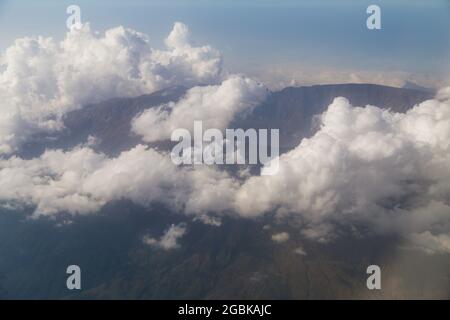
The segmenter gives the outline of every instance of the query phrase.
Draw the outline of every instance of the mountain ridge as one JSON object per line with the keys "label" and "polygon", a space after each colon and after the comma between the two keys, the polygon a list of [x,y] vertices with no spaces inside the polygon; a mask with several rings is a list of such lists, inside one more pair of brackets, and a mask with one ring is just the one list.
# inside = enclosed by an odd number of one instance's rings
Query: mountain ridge
{"label": "mountain ridge", "polygon": [[[328,84],[285,88],[279,91],[271,92],[265,102],[255,107],[252,112],[243,117],[238,117],[230,124],[230,128],[280,129],[280,151],[285,152],[296,146],[303,138],[311,136],[314,132],[314,117],[324,112],[333,99],[340,96],[346,97],[355,106],[373,105],[399,112],[404,112],[415,105],[433,97],[433,93],[412,89],[397,88],[373,84]],[[65,130],[49,136],[45,134],[38,135],[22,147],[19,155],[26,158],[38,156],[48,148],[54,148],[69,149],[86,142],[89,136],[95,136],[98,140],[98,145],[94,146],[95,150],[114,156],[130,148],[143,141],[131,131],[131,120],[145,110],[170,102],[175,102],[182,98],[188,88],[178,86],[161,90],[153,93],[132,97],[115,98],[97,103],[87,105],[82,108],[69,112],[64,118]],[[167,143],[157,143],[152,145],[166,147]]]}

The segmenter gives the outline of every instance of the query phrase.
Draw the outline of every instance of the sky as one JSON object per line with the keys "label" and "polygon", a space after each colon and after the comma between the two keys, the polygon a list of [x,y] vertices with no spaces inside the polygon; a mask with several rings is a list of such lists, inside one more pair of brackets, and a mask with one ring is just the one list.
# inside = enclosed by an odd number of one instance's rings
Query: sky
{"label": "sky", "polygon": [[[148,34],[155,47],[163,45],[163,40],[170,31],[174,22],[180,21],[189,26],[195,42],[199,44],[209,44],[221,51],[227,68],[233,72],[241,72],[251,74],[263,74],[275,78],[282,74],[295,77],[297,69],[300,74],[300,81],[306,81],[308,77],[318,77],[316,73],[328,73],[322,81],[329,82],[331,77],[338,78],[347,72],[359,72],[368,76],[373,75],[414,75],[419,77],[416,82],[424,81],[430,83],[437,79],[447,79],[450,63],[450,2],[443,0],[418,1],[414,0],[325,0],[321,1],[303,0],[291,1],[257,0],[226,1],[222,0],[126,1],[50,1],[4,1],[0,1],[0,50],[7,49],[17,37],[42,35],[62,39],[66,31],[65,22],[67,18],[66,9],[68,5],[75,4],[81,6],[82,22],[89,22],[94,30],[102,31],[120,25]],[[373,31],[366,29],[366,8],[371,4],[380,5],[382,12],[382,29]]]}

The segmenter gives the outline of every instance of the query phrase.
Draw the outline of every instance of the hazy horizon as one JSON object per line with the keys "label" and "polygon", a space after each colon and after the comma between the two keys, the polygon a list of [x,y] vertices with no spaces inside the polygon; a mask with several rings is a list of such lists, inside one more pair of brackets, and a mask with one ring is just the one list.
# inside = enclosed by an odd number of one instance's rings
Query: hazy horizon
{"label": "hazy horizon", "polygon": [[[297,85],[350,82],[374,83],[399,86],[407,80],[423,86],[437,88],[447,85],[450,62],[450,20],[446,18],[450,12],[449,1],[439,0],[425,1],[376,1],[382,11],[382,30],[370,30],[366,29],[366,8],[374,1],[305,1],[200,1],[137,1],[122,3],[118,1],[76,1],[82,11],[82,22],[90,24],[92,30],[102,32],[120,25],[147,34],[154,48],[164,47],[163,40],[170,31],[174,22],[179,21],[189,25],[194,43],[209,44],[223,53],[224,65],[232,73],[243,73],[258,78],[272,87],[279,88],[293,83]],[[33,36],[53,37],[56,41],[62,40],[66,32],[65,21],[67,17],[65,11],[71,1],[46,1],[37,2],[23,1],[0,1],[0,48],[2,52],[18,38]]]}

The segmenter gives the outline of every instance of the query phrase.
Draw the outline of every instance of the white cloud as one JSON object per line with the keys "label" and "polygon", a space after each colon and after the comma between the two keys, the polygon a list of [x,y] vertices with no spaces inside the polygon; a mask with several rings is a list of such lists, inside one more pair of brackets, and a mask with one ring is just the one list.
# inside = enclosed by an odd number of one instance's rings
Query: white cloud
{"label": "white cloud", "polygon": [[307,254],[305,250],[300,246],[298,246],[294,251],[295,254],[306,256]]}
{"label": "white cloud", "polygon": [[274,242],[281,243],[286,242],[290,237],[288,233],[286,232],[280,232],[282,233],[277,233],[272,235],[272,237],[271,237]]}
{"label": "white cloud", "polygon": [[442,253],[450,253],[450,236],[447,234],[442,234],[434,235],[428,231],[421,233],[416,233],[411,235],[410,239],[414,247],[423,250],[429,254]]}
{"label": "white cloud", "polygon": [[[169,50],[161,51],[156,49],[153,53],[153,58],[155,62],[151,69],[153,74],[157,74],[164,79],[167,74],[171,76],[164,81],[171,81],[164,86],[175,83],[183,85],[188,85],[217,83],[221,79],[224,72],[222,69],[222,58],[220,53],[208,45],[200,47],[192,47],[190,39],[190,33],[187,26],[179,22],[175,23],[172,31],[167,38],[165,42]],[[161,67],[163,67],[163,74],[159,73]]]}
{"label": "white cloud", "polygon": [[265,212],[276,211],[280,216],[298,219],[302,225],[302,234],[306,237],[324,242],[334,238],[335,224],[367,223],[374,231],[387,232],[398,232],[407,235],[411,232],[424,232],[438,224],[450,223],[450,210],[447,204],[450,195],[450,101],[428,100],[404,114],[395,113],[372,106],[362,108],[351,106],[346,98],[336,98],[322,117],[322,127],[312,138],[303,140],[294,150],[280,156],[280,168],[278,174],[273,176],[255,176],[248,179],[238,191],[236,201],[236,209],[244,216],[258,216]]}
{"label": "white cloud", "polygon": [[79,147],[67,152],[56,150],[47,151],[37,159],[25,160],[15,157],[0,160],[0,178],[2,185],[0,192],[0,201],[5,206],[22,205],[35,207],[35,216],[56,214],[60,212],[75,214],[84,214],[98,211],[106,202],[128,198],[138,204],[147,205],[153,202],[160,202],[191,215],[202,216],[212,211],[220,213],[229,209],[234,193],[238,186],[236,182],[225,173],[203,166],[195,169],[178,167],[171,161],[169,156],[139,144],[134,148],[121,154],[115,158],[109,158],[86,147]]}
{"label": "white cloud", "polygon": [[68,32],[64,40],[58,43],[51,38],[24,38],[16,40],[14,44],[5,51],[0,60],[1,67],[0,78],[0,154],[13,153],[32,133],[43,130],[58,130],[62,128],[61,115],[85,104],[121,96],[135,96],[175,85],[193,86],[199,84],[212,84],[219,83],[223,77],[221,54],[209,46],[195,47],[190,44],[187,26],[177,22],[166,41],[167,50],[157,50],[151,47],[149,39],[145,34],[121,27],[107,30],[103,35],[90,29],[89,24],[85,24],[81,30],[73,29]]}
{"label": "white cloud", "polygon": [[193,132],[194,120],[202,120],[203,130],[210,128],[214,128],[222,130],[234,119],[237,114],[250,111],[256,106],[264,100],[267,94],[267,89],[261,84],[251,79],[241,76],[233,75],[221,83],[220,85],[196,87],[190,89],[182,99],[176,103],[171,103],[159,107],[146,110],[142,114],[135,118],[132,124],[134,132],[142,136],[145,141],[150,142],[161,140],[169,139],[173,131],[179,128],[183,128]]}
{"label": "white cloud", "polygon": [[155,246],[167,250],[175,249],[179,247],[178,241],[186,232],[186,228],[184,224],[176,225],[172,224],[169,229],[167,229],[163,236],[159,240],[149,237],[148,235],[144,236],[143,241],[146,245]]}
{"label": "white cloud", "polygon": [[194,218],[194,221],[200,221],[204,224],[212,226],[219,227],[222,225],[222,221],[220,218],[212,216],[206,214],[202,214]]}

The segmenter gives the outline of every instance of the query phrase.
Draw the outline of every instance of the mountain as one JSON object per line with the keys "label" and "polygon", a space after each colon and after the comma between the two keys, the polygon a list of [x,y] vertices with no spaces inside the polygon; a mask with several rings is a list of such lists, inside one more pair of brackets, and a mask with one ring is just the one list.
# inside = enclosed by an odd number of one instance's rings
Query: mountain
{"label": "mountain", "polygon": [[407,81],[406,81],[402,88],[409,89],[417,90],[427,92],[434,93],[435,91],[434,89],[421,86],[413,82]]}
{"label": "mountain", "polygon": [[336,85],[318,85],[306,87],[291,87],[272,93],[264,104],[256,108],[248,118],[239,121],[234,125],[246,128],[280,128],[280,149],[286,151],[298,145],[302,138],[311,136],[317,128],[314,120],[316,115],[323,113],[336,97],[345,97],[355,106],[373,105],[399,112],[403,112],[417,104],[433,97],[432,93],[420,91],[369,84],[340,84]]}
{"label": "mountain", "polygon": [[[289,87],[277,92],[272,92],[264,103],[258,106],[244,118],[240,118],[231,123],[230,128],[268,128],[280,128],[280,145],[281,151],[287,151],[299,144],[301,138],[311,136],[314,132],[314,116],[323,113],[335,97],[344,96],[354,105],[363,106],[368,104],[390,109],[398,112],[402,112],[423,101],[432,98],[434,94],[417,90],[397,88],[368,84],[341,84],[339,85],[318,85],[307,87]],[[115,155],[132,147],[142,141],[131,132],[131,120],[146,109],[158,106],[171,101],[177,101],[183,96],[187,89],[183,87],[176,87],[133,98],[118,98],[86,106],[78,110],[68,113],[64,119],[65,129],[62,134],[52,135],[38,135],[23,147],[20,156],[28,158],[40,154],[47,148],[56,148],[69,149],[79,144],[85,143],[90,135],[96,137],[99,141],[95,149],[110,155]],[[165,143],[159,143],[158,146],[165,147]]]}
{"label": "mountain", "polygon": [[[23,221],[23,215],[3,211],[0,216],[0,279],[4,298],[11,299],[323,299],[437,298],[442,299],[449,297],[448,287],[450,260],[447,256],[436,256],[402,249],[398,238],[368,236],[364,238],[350,237],[339,238],[328,244],[305,241],[295,229],[284,225],[272,225],[270,229],[264,228],[266,221],[227,218],[219,228],[198,222],[189,222],[189,230],[181,240],[179,249],[167,251],[150,247],[142,243],[142,236],[148,233],[157,235],[171,223],[177,223],[187,218],[161,207],[143,208],[126,201],[107,205],[98,214],[79,217],[72,224],[58,227],[50,220]],[[82,291],[70,291],[66,289],[66,267],[72,264],[78,264],[82,271]],[[369,291],[366,287],[366,267],[375,263],[382,269],[382,291]],[[290,232],[291,237],[286,243],[276,243],[270,239],[273,234],[281,230]],[[300,243],[305,254],[295,253]]]}
{"label": "mountain", "polygon": [[[27,220],[27,212],[13,212],[7,209],[0,209],[0,296],[7,298],[105,299],[213,299],[282,299],[403,298],[449,298],[448,283],[450,277],[450,258],[411,252],[402,248],[400,239],[384,236],[369,236],[362,238],[350,234],[328,244],[305,241],[294,226],[279,224],[268,218],[246,219],[225,218],[219,227],[204,224],[159,205],[145,208],[124,200],[107,204],[97,214],[75,217],[72,224],[61,224],[51,219]],[[315,115],[321,114],[336,96],[346,96],[352,104],[362,106],[371,104],[402,112],[423,101],[432,97],[431,92],[366,84],[344,84],[291,88],[271,93],[266,102],[254,109],[252,113],[235,121],[231,126],[246,128],[281,128],[280,142],[284,151],[296,146],[302,137],[311,136],[315,130]],[[69,149],[78,144],[85,143],[90,134],[101,141],[95,148],[109,155],[115,155],[139,143],[140,139],[130,132],[130,120],[145,109],[180,99],[187,89],[177,87],[134,98],[119,98],[90,105],[68,114],[64,120],[66,128],[61,135],[39,135],[22,150],[22,156],[30,158],[41,153],[47,148]],[[145,245],[141,238],[146,234],[159,235],[171,223],[189,222],[189,230],[180,241],[180,248],[167,251]],[[366,290],[366,267],[375,261],[383,269],[383,290],[375,292]],[[66,266],[77,263],[82,269],[82,291],[70,291],[66,289]],[[272,242],[271,235],[285,230],[292,235],[285,243]],[[417,276],[418,272],[427,275],[426,281]]]}
{"label": "mountain", "polygon": [[65,150],[73,148],[77,145],[86,143],[89,136],[95,136],[98,140],[98,145],[94,148],[98,151],[101,151],[109,155],[115,155],[134,146],[142,140],[131,132],[131,120],[146,109],[180,99],[187,89],[183,87],[174,87],[149,94],[131,98],[116,98],[98,103],[89,105],[77,110],[68,113],[64,118],[64,130],[55,134],[41,134],[36,136],[25,145],[23,147],[20,153],[21,157],[29,158],[40,154],[47,148],[60,148]]}

